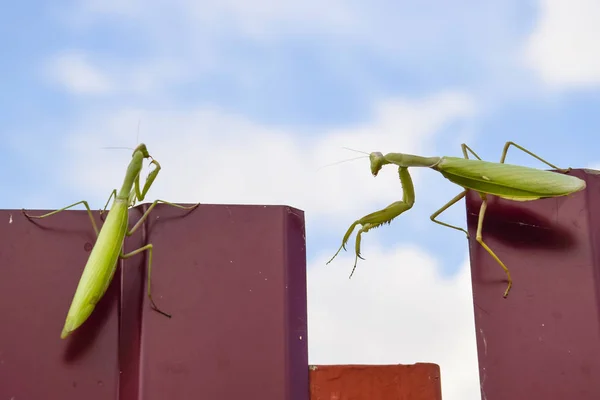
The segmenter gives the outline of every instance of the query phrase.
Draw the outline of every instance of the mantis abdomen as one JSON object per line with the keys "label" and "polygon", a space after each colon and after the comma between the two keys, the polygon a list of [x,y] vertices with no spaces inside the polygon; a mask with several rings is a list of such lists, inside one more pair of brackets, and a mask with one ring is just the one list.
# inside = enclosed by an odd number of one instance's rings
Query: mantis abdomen
{"label": "mantis abdomen", "polygon": [[573,176],[508,164],[502,164],[483,161],[451,157],[442,157],[440,161],[434,168],[440,172],[446,179],[463,187],[515,201],[526,201],[549,197],[562,196],[582,190],[586,187],[585,181]]}
{"label": "mantis abdomen", "polygon": [[100,298],[104,295],[114,275],[127,228],[128,220],[127,203],[119,199],[115,199],[104,225],[98,236],[84,269],[67,315],[61,338],[65,338],[82,324],[91,314]]}

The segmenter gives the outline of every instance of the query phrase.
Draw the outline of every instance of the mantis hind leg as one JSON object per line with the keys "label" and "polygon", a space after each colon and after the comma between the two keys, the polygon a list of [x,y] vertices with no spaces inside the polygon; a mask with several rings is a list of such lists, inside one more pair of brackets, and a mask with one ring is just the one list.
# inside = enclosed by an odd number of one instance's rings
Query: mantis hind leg
{"label": "mantis hind leg", "polygon": [[144,251],[148,251],[148,256],[147,275],[148,273],[147,282],[147,293],[152,309],[169,318],[171,318],[171,315],[163,311],[157,307],[152,297],[151,292],[151,274],[152,256],[153,244],[148,244],[144,246],[127,254],[123,254],[123,250],[121,250],[120,258],[125,259],[131,257]]}
{"label": "mantis hind leg", "polygon": [[403,190],[403,197],[402,201],[398,201],[393,203],[381,210],[369,214],[353,222],[344,236],[341,246],[335,254],[326,264],[329,264],[339,253],[343,248],[345,251],[345,246],[356,225],[362,225],[361,229],[357,233],[355,249],[356,256],[354,266],[350,276],[352,277],[359,258],[364,259],[360,254],[361,235],[366,232],[383,224],[389,223],[395,218],[412,207],[415,200],[414,188],[412,180],[406,167],[399,167],[399,175]]}
{"label": "mantis hind leg", "polygon": [[482,236],[482,230],[484,218],[487,206],[487,195],[479,193],[482,199],[482,203],[480,209],[477,231],[476,238],[477,242],[496,260],[503,269],[507,276],[508,284],[503,296],[505,298],[507,297],[510,290],[512,286],[512,279],[509,270],[493,251],[484,243]]}
{"label": "mantis hind leg", "polygon": [[48,213],[40,216],[33,216],[26,213],[24,209],[22,209],[22,212],[26,218],[30,219],[34,218],[39,219],[45,218],[71,208],[79,204],[83,204],[86,209],[95,232],[97,237],[99,235],[99,231],[94,220],[92,212],[87,202],[88,201],[83,200],[57,210]]}
{"label": "mantis hind leg", "polygon": [[468,231],[460,227],[456,226],[436,220],[436,217],[456,203],[462,199],[466,195],[467,191],[466,189],[460,193],[439,209],[430,216],[431,221],[438,224],[451,228],[462,231],[466,234],[467,238],[469,238]]}
{"label": "mantis hind leg", "polygon": [[572,168],[563,169],[556,166],[547,161],[535,154],[521,146],[513,142],[509,141],[505,145],[502,154],[501,158],[500,163],[504,163],[509,147],[512,145],[542,162],[551,167],[555,169],[564,173],[569,172]]}

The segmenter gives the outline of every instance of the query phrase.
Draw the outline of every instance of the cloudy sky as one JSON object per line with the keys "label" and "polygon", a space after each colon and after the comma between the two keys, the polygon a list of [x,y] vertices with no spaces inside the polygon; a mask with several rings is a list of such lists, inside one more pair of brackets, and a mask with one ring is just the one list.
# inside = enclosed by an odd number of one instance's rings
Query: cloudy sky
{"label": "cloudy sky", "polygon": [[[163,168],[147,199],[165,198],[176,202],[286,204],[306,211],[309,312],[309,359],[312,364],[437,362],[442,368],[443,400],[479,400],[479,388],[467,244],[464,234],[430,223],[428,216],[461,190],[430,170],[413,170],[417,202],[412,210],[389,225],[363,235],[363,260],[352,279],[348,280],[354,257],[347,251],[325,268],[325,262],[334,254],[349,223],[402,197],[395,168],[384,169],[377,178],[371,177],[366,159],[320,168],[358,155],[341,147],[372,151],[461,156],[460,143],[467,142],[484,158],[497,161],[505,141],[514,140],[560,166],[580,168],[600,165],[600,112],[600,24],[600,3],[589,0],[390,1],[275,1],[129,0],[51,2],[13,2],[4,7],[0,27],[1,71],[0,180],[7,190],[0,201],[0,208],[58,208],[84,198],[99,209],[122,176],[130,152],[103,150],[103,146],[135,146],[138,140],[146,143]],[[464,225],[465,210],[463,201],[444,215],[447,222]],[[509,162],[544,168],[539,162],[517,152],[509,153]]]}

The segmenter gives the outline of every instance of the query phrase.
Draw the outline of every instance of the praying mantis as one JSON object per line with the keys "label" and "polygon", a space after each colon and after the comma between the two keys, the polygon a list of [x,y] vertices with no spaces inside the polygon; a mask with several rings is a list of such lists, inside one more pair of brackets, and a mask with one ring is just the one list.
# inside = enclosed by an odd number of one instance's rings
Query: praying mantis
{"label": "praying mantis", "polygon": [[[150,155],[145,144],[139,144],[134,150],[131,161],[127,169],[123,183],[119,192],[115,188],[111,193],[107,202],[100,214],[103,215],[113,195],[114,200],[102,228],[98,230],[88,203],[84,200],[55,211],[39,216],[30,216],[22,209],[23,214],[29,219],[34,218],[40,219],[45,218],[83,203],[86,208],[97,238],[80,279],[61,333],[63,340],[84,323],[92,313],[98,302],[105,293],[115,273],[118,259],[126,259],[144,251],[148,251],[148,262],[147,293],[152,309],[169,318],[171,315],[159,309],[153,301],[151,293],[151,270],[153,245],[149,244],[126,254],[123,253],[123,245],[125,237],[133,234],[142,224],[152,210],[158,203],[162,203],[183,209],[190,210],[197,207],[200,203],[187,207],[161,200],[155,200],[132,229],[128,231],[128,207],[133,206],[136,201],[143,201],[147,192],[157,176],[161,168],[160,164],[154,159]],[[142,190],[140,192],[140,174],[144,159],[150,159],[155,168],[149,172]]]}
{"label": "praying mantis", "polygon": [[[336,253],[326,264],[331,262],[345,246],[356,225],[361,225],[356,237],[355,248],[356,258],[350,277],[352,277],[359,258],[364,259],[360,254],[361,234],[387,223],[411,208],[415,200],[414,186],[407,168],[414,167],[427,167],[439,172],[448,180],[465,189],[429,217],[432,222],[464,232],[469,239],[469,233],[463,228],[439,221],[435,219],[443,212],[463,198],[469,190],[476,191],[482,199],[477,226],[476,240],[499,264],[507,275],[508,285],[502,297],[506,298],[512,286],[510,271],[494,252],[484,243],[482,236],[482,228],[487,205],[487,194],[514,201],[527,201],[564,196],[583,190],[587,186],[584,180],[565,174],[572,169],[560,169],[521,146],[510,141],[505,144],[499,163],[484,161],[466,144],[461,145],[464,158],[454,157],[424,157],[400,153],[389,153],[384,155],[380,152],[369,153],[371,173],[375,177],[385,164],[394,164],[398,166],[399,175],[403,190],[403,199],[393,203],[383,209],[366,215],[352,223],[343,238],[342,244]],[[563,174],[504,163],[508,150],[511,145],[539,160]],[[477,160],[469,159],[468,150]]]}

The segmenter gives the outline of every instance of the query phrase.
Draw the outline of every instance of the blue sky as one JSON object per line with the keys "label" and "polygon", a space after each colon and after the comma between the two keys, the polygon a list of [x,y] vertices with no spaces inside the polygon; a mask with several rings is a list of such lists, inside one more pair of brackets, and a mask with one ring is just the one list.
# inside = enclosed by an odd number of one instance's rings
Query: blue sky
{"label": "blue sky", "polygon": [[[0,97],[3,118],[0,127],[0,181],[11,190],[0,200],[2,209],[38,208],[53,209],[85,198],[98,208],[121,178],[130,153],[102,150],[103,146],[135,146],[137,125],[141,121],[139,140],[146,143],[165,168],[147,198],[165,198],[178,202],[286,204],[306,210],[309,274],[309,355],[311,363],[403,363],[429,361],[441,364],[445,399],[479,399],[466,240],[461,234],[430,223],[428,216],[461,190],[431,171],[414,171],[416,206],[390,225],[363,235],[363,261],[349,284],[352,254],[341,256],[325,270],[324,262],[335,252],[346,229],[353,220],[401,198],[401,189],[394,170],[385,170],[376,179],[370,176],[366,159],[320,169],[324,165],[356,156],[341,146],[373,151],[460,156],[460,144],[465,141],[487,160],[498,160],[505,141],[513,140],[560,166],[579,168],[599,166],[600,56],[595,47],[600,37],[600,7],[584,0],[407,2],[403,1],[303,1],[210,2],[185,0],[148,2],[130,1],[91,1],[12,3],[4,8],[0,34],[2,89]],[[445,214],[446,221],[464,226],[464,202]],[[525,155],[512,152],[508,162],[546,168]],[[348,353],[348,343],[368,339],[373,346]],[[437,304],[442,297],[454,314],[450,319]],[[406,320],[415,321],[413,331],[406,332]],[[440,333],[425,334],[434,325]],[[417,309],[406,304],[423,302]]]}

